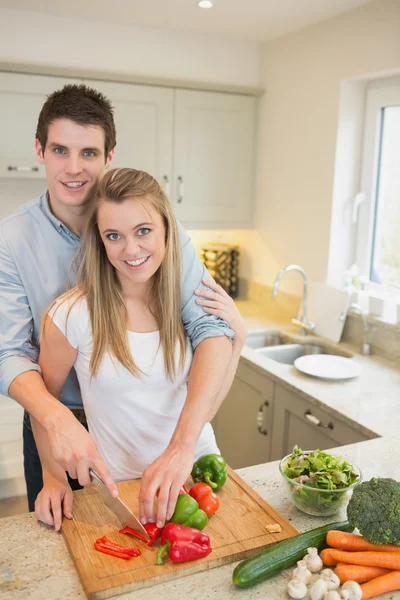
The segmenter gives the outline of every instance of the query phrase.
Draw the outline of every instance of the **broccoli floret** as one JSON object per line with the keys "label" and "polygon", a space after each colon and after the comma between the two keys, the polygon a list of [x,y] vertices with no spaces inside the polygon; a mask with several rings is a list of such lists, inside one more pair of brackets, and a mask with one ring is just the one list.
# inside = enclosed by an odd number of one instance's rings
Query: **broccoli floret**
{"label": "broccoli floret", "polygon": [[377,544],[389,543],[400,544],[400,483],[390,478],[373,478],[369,481],[362,483],[354,489],[353,494],[348,505],[347,510],[348,521],[353,527],[358,529],[367,541]]}

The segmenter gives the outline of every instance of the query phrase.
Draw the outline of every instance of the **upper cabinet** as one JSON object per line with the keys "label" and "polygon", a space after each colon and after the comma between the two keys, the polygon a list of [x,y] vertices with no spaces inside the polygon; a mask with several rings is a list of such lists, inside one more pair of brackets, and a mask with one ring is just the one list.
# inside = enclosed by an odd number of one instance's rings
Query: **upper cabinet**
{"label": "upper cabinet", "polygon": [[155,177],[163,187],[174,206],[177,217],[187,228],[228,228],[250,227],[252,223],[254,188],[255,98],[224,93],[190,91],[152,86],[114,83],[87,79],[86,83],[103,92],[111,100],[114,107],[117,133],[117,144],[112,167],[130,167],[147,171]]}
{"label": "upper cabinet", "polygon": [[68,83],[82,83],[79,79],[30,75],[4,72],[0,72],[0,121],[1,125],[0,148],[0,178],[45,178],[44,166],[37,163],[34,147],[36,128],[39,114],[48,94]]}
{"label": "upper cabinet", "polygon": [[176,212],[179,219],[189,227],[227,227],[231,228],[251,226],[252,222],[254,189],[255,98],[222,93],[176,90],[175,95],[173,186]]}
{"label": "upper cabinet", "polygon": [[166,88],[107,82],[88,79],[85,83],[103,93],[111,100],[114,110],[117,139],[115,154],[111,167],[128,167],[146,171],[152,175],[161,183],[168,184],[171,176],[172,152],[173,106],[173,90]]}
{"label": "upper cabinet", "polygon": [[[254,97],[235,94],[176,89],[163,87],[91,80],[83,80],[88,85],[104,93],[114,105],[117,134],[117,144],[112,167],[129,167],[144,170],[153,175],[163,187],[172,202],[178,219],[188,228],[240,228],[252,226],[255,170],[255,121],[256,101]],[[0,178],[45,178],[44,168],[36,162],[34,150],[35,130],[39,113],[47,95],[70,81],[81,84],[82,80],[0,72],[0,122],[2,134],[0,142]]]}

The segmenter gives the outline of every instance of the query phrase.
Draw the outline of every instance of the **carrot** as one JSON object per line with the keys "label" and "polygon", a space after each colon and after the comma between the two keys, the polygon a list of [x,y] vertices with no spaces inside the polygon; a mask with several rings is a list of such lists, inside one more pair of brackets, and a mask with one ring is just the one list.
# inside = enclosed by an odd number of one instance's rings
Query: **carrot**
{"label": "carrot", "polygon": [[361,585],[362,593],[362,600],[367,600],[381,594],[393,591],[400,589],[400,571],[393,571],[386,574],[371,580],[367,583]]}
{"label": "carrot", "polygon": [[359,583],[364,583],[390,572],[390,570],[379,567],[374,567],[342,563],[338,563],[334,571],[339,578],[341,585],[347,581],[355,581]]}
{"label": "carrot", "polygon": [[331,549],[326,549],[321,552],[321,557],[324,563],[327,564],[324,557],[326,556],[326,560],[333,561],[328,563],[331,564],[334,560],[336,563],[341,562],[357,565],[380,567],[392,570],[400,570],[400,552],[374,552],[370,551],[358,552],[348,552],[330,548]]}
{"label": "carrot", "polygon": [[332,530],[327,532],[326,541],[327,545],[334,548],[349,551],[395,551],[400,552],[400,546],[393,544],[373,544],[364,539],[362,536],[354,534],[335,530]]}
{"label": "carrot", "polygon": [[320,552],[320,556],[322,560],[324,565],[329,567],[334,566],[338,563],[338,560],[334,558],[333,557],[331,553],[331,552],[335,550],[331,548],[325,548]]}

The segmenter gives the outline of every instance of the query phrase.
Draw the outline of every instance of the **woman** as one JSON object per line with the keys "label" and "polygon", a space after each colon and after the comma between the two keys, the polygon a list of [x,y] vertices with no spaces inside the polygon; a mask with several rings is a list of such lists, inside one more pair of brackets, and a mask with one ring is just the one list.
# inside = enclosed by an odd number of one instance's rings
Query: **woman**
{"label": "woman", "polygon": [[[181,322],[180,289],[180,252],[177,225],[168,200],[158,183],[147,173],[130,169],[114,169],[106,174],[100,184],[94,209],[89,219],[82,246],[83,257],[77,274],[77,286],[57,299],[48,310],[43,321],[39,362],[46,386],[55,397],[60,397],[61,388],[70,369],[76,368],[89,429],[115,481],[146,476],[151,470],[151,465],[169,446],[188,395],[187,383],[192,359],[192,351]],[[71,516],[72,496],[65,474],[52,458],[44,431],[35,422],[33,426],[42,462],[44,486],[36,501],[35,512],[38,519],[59,528],[61,524],[61,502],[65,516]],[[215,292],[206,294],[212,300],[198,300],[208,312],[225,318],[236,332],[233,354],[224,385],[217,397],[214,413],[230,387],[245,335],[245,327],[233,302],[223,290],[212,282],[205,282]],[[201,455],[219,452],[211,424],[202,419],[193,415],[193,444],[183,450],[188,467]],[[182,472],[182,481],[176,482],[175,489],[164,490],[160,482],[160,499],[170,497],[167,510],[157,518],[160,525],[171,516],[180,486],[190,473]],[[143,523],[152,516],[141,502],[140,513]]]}

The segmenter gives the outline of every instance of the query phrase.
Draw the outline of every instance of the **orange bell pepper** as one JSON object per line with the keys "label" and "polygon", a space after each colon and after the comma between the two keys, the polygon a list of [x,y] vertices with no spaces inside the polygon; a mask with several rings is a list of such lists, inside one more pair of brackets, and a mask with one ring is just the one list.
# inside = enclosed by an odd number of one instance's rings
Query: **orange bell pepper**
{"label": "orange bell pepper", "polygon": [[199,508],[203,510],[207,515],[207,517],[211,517],[218,509],[220,505],[219,498],[208,484],[203,482],[199,482],[190,487],[189,494],[199,503]]}

